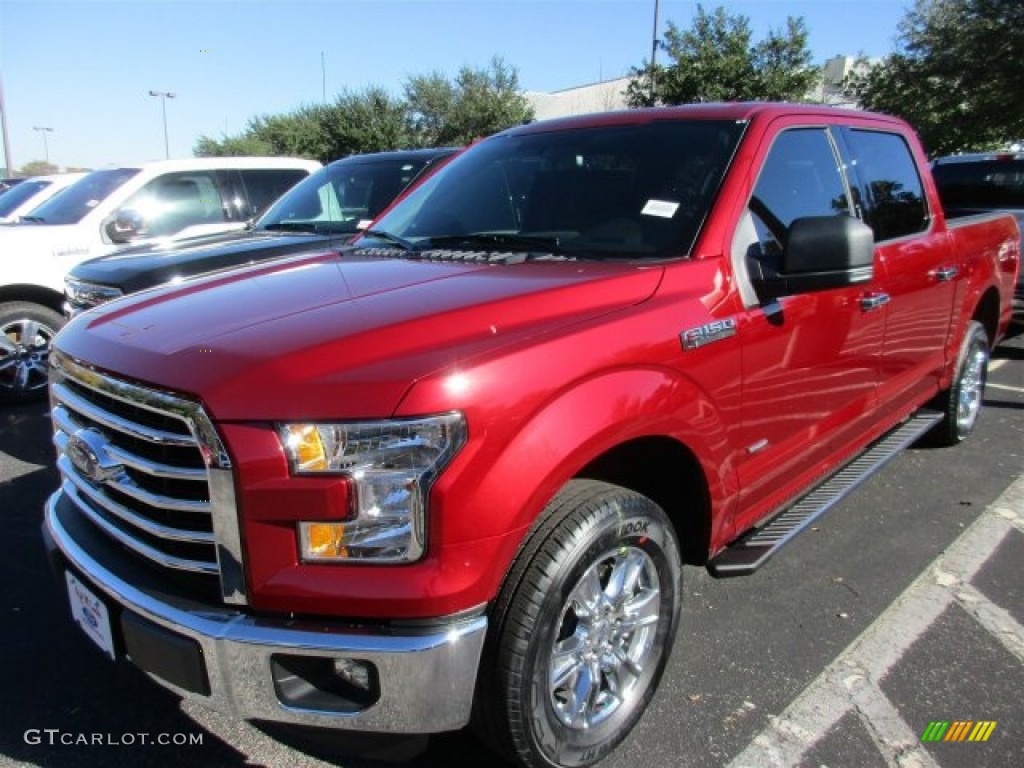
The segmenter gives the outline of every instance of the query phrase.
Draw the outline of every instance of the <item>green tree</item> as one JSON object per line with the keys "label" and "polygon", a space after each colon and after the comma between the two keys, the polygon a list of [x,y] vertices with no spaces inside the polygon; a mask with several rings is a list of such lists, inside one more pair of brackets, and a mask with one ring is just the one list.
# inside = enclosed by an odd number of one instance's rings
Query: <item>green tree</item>
{"label": "green tree", "polygon": [[50,175],[58,173],[58,166],[48,162],[35,160],[25,164],[21,168],[18,172],[19,176],[26,177],[44,175]]}
{"label": "green tree", "polygon": [[453,81],[439,73],[410,77],[404,85],[404,98],[394,97],[380,87],[369,87],[362,91],[343,91],[332,104],[303,106],[289,113],[252,117],[241,134],[217,139],[202,135],[192,149],[197,156],[245,155],[291,155],[311,158],[326,162],[355,153],[372,152],[411,147],[462,144],[533,118],[532,110],[519,90],[517,71],[496,57],[487,69],[462,68]]}
{"label": "green tree", "polygon": [[273,154],[273,149],[269,143],[259,138],[247,134],[239,136],[224,136],[220,141],[204,135],[199,137],[193,150],[194,154],[199,157],[224,156],[265,156]]}
{"label": "green tree", "polygon": [[425,146],[439,146],[464,144],[507,128],[533,119],[533,110],[519,89],[517,70],[496,56],[487,68],[462,67],[453,81],[438,72],[407,78],[404,89],[410,121],[419,143]]}
{"label": "green tree", "polygon": [[807,46],[808,31],[802,18],[787,18],[785,31],[770,30],[764,39],[755,43],[749,19],[742,15],[730,15],[722,6],[709,13],[699,4],[691,29],[682,30],[670,20],[660,46],[672,63],[652,69],[648,61],[631,71],[632,79],[626,93],[628,103],[635,107],[663,104],[747,100],[804,101],[820,76],[819,69],[811,65],[811,54]]}
{"label": "green tree", "polygon": [[899,25],[898,50],[864,75],[849,78],[845,90],[865,108],[899,116],[913,124],[930,155],[998,147],[1024,136],[1024,74],[1020,71],[1024,55],[1024,4],[1019,0],[918,0]]}

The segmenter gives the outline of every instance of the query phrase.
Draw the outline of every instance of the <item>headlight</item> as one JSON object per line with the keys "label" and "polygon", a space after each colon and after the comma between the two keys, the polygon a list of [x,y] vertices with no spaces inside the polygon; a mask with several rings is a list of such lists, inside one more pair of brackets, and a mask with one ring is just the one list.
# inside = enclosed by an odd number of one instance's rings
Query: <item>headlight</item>
{"label": "headlight", "polygon": [[121,290],[115,287],[82,281],[69,277],[65,277],[65,294],[69,303],[79,308],[91,308],[107,302],[123,295]]}
{"label": "headlight", "polygon": [[301,557],[306,562],[407,562],[417,560],[425,549],[426,505],[431,483],[466,440],[465,419],[459,412],[421,419],[337,424],[287,424],[278,426],[280,438],[288,456],[292,473],[298,475],[343,474],[350,478],[354,496],[353,513],[347,520],[300,522],[298,532]]}

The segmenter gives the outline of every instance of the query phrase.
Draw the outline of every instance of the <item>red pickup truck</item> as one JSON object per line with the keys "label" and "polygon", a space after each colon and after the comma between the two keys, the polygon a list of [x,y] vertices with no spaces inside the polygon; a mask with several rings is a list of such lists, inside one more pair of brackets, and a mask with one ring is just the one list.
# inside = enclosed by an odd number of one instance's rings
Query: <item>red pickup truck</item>
{"label": "red pickup truck", "polygon": [[1020,254],[1019,228],[1011,216],[989,215],[947,223],[919,144],[904,122],[878,115],[798,105],[734,104],[618,112],[521,126],[479,142],[396,205],[350,250],[296,256],[113,302],[76,319],[54,340],[50,396],[62,486],[48,501],[43,528],[79,624],[110,657],[126,656],[173,690],[239,717],[369,731],[428,733],[474,724],[495,749],[530,766],[583,766],[607,756],[638,720],[657,687],[680,621],[682,564],[703,565],[719,576],[749,573],[899,450],[924,434],[949,445],[967,438],[979,416],[989,351],[1006,330]]}

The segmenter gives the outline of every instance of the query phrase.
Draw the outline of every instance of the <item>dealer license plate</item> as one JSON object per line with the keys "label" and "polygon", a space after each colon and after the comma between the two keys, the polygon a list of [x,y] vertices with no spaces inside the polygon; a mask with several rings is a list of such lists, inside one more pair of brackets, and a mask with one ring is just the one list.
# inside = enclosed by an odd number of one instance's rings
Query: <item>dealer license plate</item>
{"label": "dealer license plate", "polygon": [[104,603],[69,572],[65,572],[72,613],[74,619],[84,631],[111,659],[115,658],[114,647],[108,610]]}

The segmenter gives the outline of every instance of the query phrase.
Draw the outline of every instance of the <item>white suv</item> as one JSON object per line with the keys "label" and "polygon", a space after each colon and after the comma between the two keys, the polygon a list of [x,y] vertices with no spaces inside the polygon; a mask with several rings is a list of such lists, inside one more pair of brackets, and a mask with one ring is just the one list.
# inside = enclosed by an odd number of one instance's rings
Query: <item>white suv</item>
{"label": "white suv", "polygon": [[49,341],[62,324],[63,277],[77,262],[112,252],[123,245],[189,237],[242,228],[289,188],[321,166],[318,162],[291,158],[229,157],[160,161],[141,166],[95,170],[21,218],[20,224],[0,227],[0,402],[21,402],[41,397],[45,392]]}

